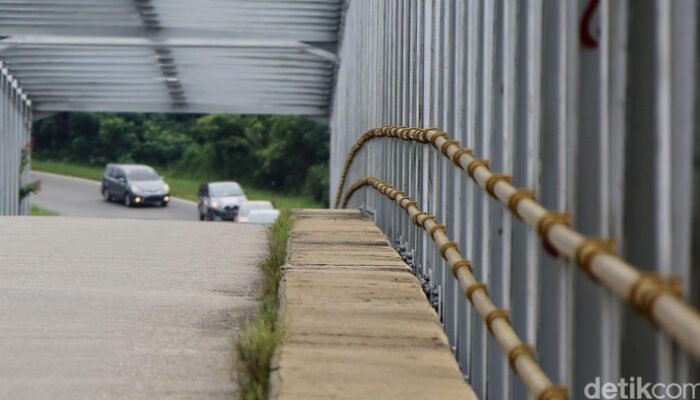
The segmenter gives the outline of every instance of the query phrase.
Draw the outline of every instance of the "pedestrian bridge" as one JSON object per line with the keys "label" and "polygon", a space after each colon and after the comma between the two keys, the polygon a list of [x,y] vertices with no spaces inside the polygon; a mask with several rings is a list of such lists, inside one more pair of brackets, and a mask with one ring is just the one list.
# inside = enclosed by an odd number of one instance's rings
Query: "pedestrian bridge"
{"label": "pedestrian bridge", "polygon": [[700,320],[698,313],[700,238],[699,177],[698,24],[699,6],[696,1],[526,0],[397,0],[223,1],[121,0],[108,5],[89,1],[0,0],[0,214],[26,214],[28,203],[17,196],[30,171],[20,168],[23,151],[30,139],[32,120],[59,111],[290,113],[325,121],[331,128],[331,206],[359,209],[376,223],[414,273],[438,317],[463,378],[480,398],[583,398],[587,384],[633,378],[655,383],[699,382]]}

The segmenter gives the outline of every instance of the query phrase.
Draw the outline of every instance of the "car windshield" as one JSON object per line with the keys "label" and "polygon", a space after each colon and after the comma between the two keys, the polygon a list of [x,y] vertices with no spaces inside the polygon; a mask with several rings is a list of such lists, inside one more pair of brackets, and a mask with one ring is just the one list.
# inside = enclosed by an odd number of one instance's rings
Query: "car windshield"
{"label": "car windshield", "polygon": [[262,202],[258,203],[245,203],[241,206],[240,213],[241,215],[246,216],[252,211],[255,210],[272,209],[273,207],[271,203],[267,202]]}
{"label": "car windshield", "polygon": [[127,174],[129,181],[146,181],[159,180],[160,178],[154,170],[145,168],[141,168],[137,169],[130,170]]}
{"label": "car windshield", "polygon": [[209,197],[221,197],[240,196],[244,195],[241,186],[234,182],[223,182],[221,183],[215,183],[209,184]]}

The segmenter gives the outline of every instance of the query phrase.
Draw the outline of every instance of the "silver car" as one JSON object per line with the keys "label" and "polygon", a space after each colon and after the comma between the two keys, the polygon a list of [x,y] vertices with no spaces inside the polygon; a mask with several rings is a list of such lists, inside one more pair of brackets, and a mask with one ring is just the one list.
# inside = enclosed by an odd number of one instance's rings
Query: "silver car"
{"label": "silver car", "polygon": [[247,200],[244,191],[238,183],[230,181],[213,182],[202,184],[199,189],[198,194],[199,200],[198,205],[199,215],[199,219],[208,221],[217,220],[229,220],[233,221],[237,215],[241,204]]}

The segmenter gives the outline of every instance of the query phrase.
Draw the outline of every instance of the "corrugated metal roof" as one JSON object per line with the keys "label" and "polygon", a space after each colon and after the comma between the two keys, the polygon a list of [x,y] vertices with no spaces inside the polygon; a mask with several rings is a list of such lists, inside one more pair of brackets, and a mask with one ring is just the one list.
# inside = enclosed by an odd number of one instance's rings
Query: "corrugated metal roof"
{"label": "corrugated metal roof", "polygon": [[342,0],[8,0],[0,0],[0,60],[19,82],[21,88],[31,101],[35,112],[79,111],[170,112],[285,113],[318,116],[327,116],[335,60],[335,52]]}

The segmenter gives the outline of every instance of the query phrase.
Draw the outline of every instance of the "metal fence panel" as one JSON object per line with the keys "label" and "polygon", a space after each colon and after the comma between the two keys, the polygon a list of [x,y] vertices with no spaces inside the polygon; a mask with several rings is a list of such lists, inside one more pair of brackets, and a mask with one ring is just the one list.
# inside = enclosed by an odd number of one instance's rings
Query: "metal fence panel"
{"label": "metal fence panel", "polygon": [[[436,127],[491,162],[491,170],[509,173],[516,187],[532,188],[546,208],[569,213],[574,228],[588,235],[614,239],[623,258],[650,271],[673,272],[684,279],[687,290],[700,285],[692,274],[691,237],[698,232],[693,223],[693,183],[699,180],[693,161],[697,140],[697,3],[691,0],[646,2],[579,0],[416,0],[383,2],[348,0],[332,117],[332,182],[337,182],[346,155],[359,136],[369,128],[390,125]],[[384,137],[367,144],[352,164],[345,188],[363,176],[375,176],[403,190],[443,224],[465,258],[472,260],[476,278],[487,284],[495,305],[509,309],[516,333],[535,348],[544,371],[555,381],[570,385],[572,398],[581,397],[584,386],[597,378],[615,383],[621,377],[640,376],[649,381],[688,380],[691,362],[671,341],[614,296],[543,243],[537,233],[488,196],[439,152],[424,145]],[[436,247],[395,205],[368,189],[353,197],[349,205],[374,211],[379,225],[415,265],[415,271],[436,308],[464,374],[478,394],[490,398],[528,398],[524,385],[509,370],[508,360],[490,337],[481,317],[471,309]]]}
{"label": "metal fence panel", "polygon": [[23,93],[16,79],[0,60],[0,215],[25,215],[29,213],[29,199],[25,198],[21,203],[19,197],[20,188],[29,182],[29,165],[21,172],[22,155],[23,149],[28,149],[30,141],[31,119],[31,104]]}

